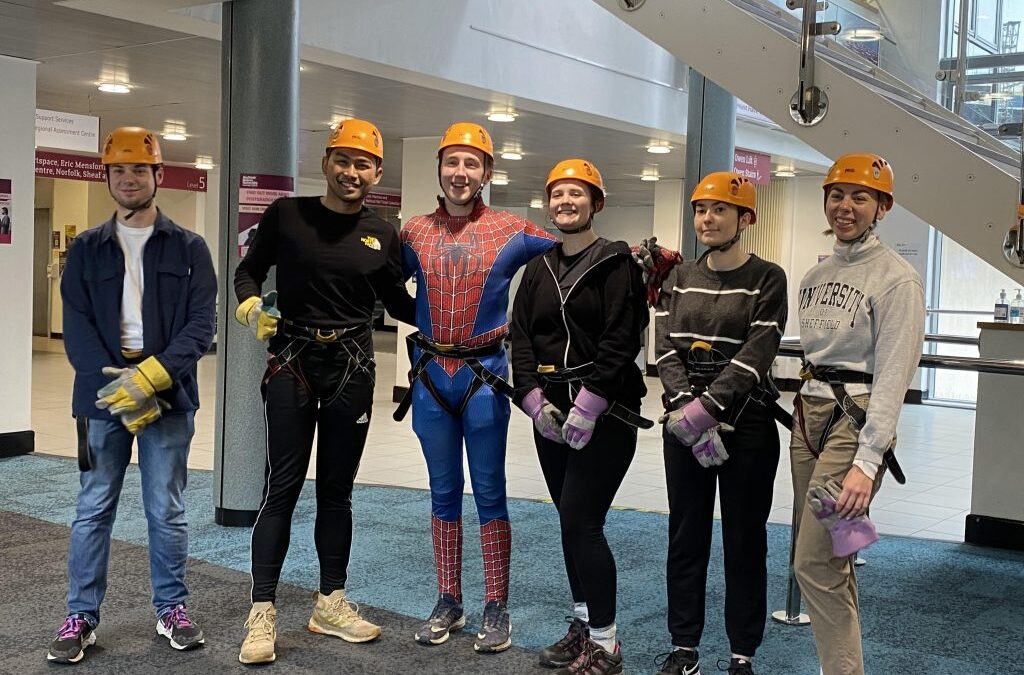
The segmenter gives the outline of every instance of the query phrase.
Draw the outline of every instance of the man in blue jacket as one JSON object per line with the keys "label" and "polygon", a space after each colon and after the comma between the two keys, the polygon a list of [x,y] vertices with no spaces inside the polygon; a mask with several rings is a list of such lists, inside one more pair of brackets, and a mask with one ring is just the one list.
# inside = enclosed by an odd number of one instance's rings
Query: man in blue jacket
{"label": "man in blue jacket", "polygon": [[100,606],[105,595],[112,527],[135,435],[138,439],[143,498],[148,527],[152,599],[158,620],[155,630],[180,651],[204,644],[203,632],[186,613],[187,526],[183,497],[187,474],[187,457],[194,430],[194,414],[199,405],[196,362],[209,350],[215,331],[216,282],[211,256],[203,239],[177,225],[159,211],[153,201],[163,177],[162,158],[155,134],[138,127],[121,127],[107,136],[102,159],[110,193],[118,207],[111,220],[80,235],[70,249],[62,283],[65,349],[75,372],[72,411],[79,425],[81,486],[69,544],[67,617],[50,646],[48,660],[73,664],[83,658],[85,648],[95,643]]}

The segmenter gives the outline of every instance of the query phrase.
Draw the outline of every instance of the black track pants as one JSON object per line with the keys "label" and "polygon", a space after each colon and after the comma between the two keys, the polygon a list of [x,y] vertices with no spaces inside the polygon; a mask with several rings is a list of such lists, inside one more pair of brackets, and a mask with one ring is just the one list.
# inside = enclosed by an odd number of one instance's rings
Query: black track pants
{"label": "black track pants", "polygon": [[320,590],[324,595],[345,587],[352,535],[351,494],[366,440],[373,397],[373,362],[364,362],[361,369],[354,358],[361,351],[368,358],[373,356],[368,333],[365,338],[330,344],[274,339],[263,387],[268,451],[264,497],[252,535],[252,602],[275,600],[276,589],[289,544],[292,514],[301,491],[310,460],[314,434],[317,430],[315,543],[320,565]]}
{"label": "black track pants", "polygon": [[732,652],[752,657],[762,641],[767,611],[766,587],[767,521],[771,508],[774,482],[780,455],[779,437],[775,421],[760,404],[749,402],[734,432],[720,434],[730,458],[722,466],[702,468],[690,450],[669,433],[663,433],[665,466],[670,510],[667,572],[668,594],[668,625],[674,646],[697,648],[704,626],[706,581],[712,538],[716,485],[722,487],[720,496],[726,592],[724,609],[727,633]]}
{"label": "black track pants", "polygon": [[559,513],[563,551],[570,587],[574,602],[587,602],[591,627],[605,628],[615,622],[617,577],[614,558],[603,531],[606,515],[636,451],[637,430],[617,420],[605,417],[599,420],[591,441],[580,450],[573,450],[568,445],[556,443],[534,434],[541,466],[550,494]]}

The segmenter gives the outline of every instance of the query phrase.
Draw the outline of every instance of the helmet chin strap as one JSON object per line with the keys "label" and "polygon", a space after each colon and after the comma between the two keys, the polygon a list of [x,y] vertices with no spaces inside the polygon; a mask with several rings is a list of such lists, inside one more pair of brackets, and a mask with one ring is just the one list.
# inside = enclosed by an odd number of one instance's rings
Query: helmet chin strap
{"label": "helmet chin strap", "polygon": [[722,244],[707,247],[709,251],[718,252],[724,252],[728,250],[739,241],[742,231],[739,226],[739,222],[737,222],[737,231],[734,237]]}
{"label": "helmet chin strap", "polygon": [[[154,185],[154,191],[150,198],[143,204],[129,211],[123,220],[126,222],[132,218],[137,212],[148,210],[153,205],[158,188],[158,186]],[[107,169],[107,176],[108,192],[110,189],[110,185],[109,166]],[[154,179],[155,177],[156,168],[154,168]]]}
{"label": "helmet chin strap", "polygon": [[593,214],[592,214],[584,224],[572,229],[565,229],[561,227],[553,220],[549,219],[552,224],[562,233],[568,235],[575,234],[586,231],[592,228]]}
{"label": "helmet chin strap", "polygon": [[866,240],[875,229],[877,221],[875,221],[857,238],[850,240],[846,240],[842,239],[837,236],[837,240],[847,245],[852,245],[865,242]]}

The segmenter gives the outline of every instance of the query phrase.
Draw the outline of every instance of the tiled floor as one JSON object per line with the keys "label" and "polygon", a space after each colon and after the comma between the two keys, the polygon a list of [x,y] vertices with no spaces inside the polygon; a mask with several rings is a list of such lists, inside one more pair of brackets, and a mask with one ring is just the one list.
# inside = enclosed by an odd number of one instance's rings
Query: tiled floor
{"label": "tiled floor", "polygon": [[[963,542],[964,520],[970,507],[975,414],[970,410],[917,405],[904,407],[899,427],[899,458],[909,478],[906,487],[888,479],[873,503],[872,516],[880,532]],[[407,420],[401,424],[391,420],[391,395],[395,362],[393,334],[378,334],[378,383],[369,441],[359,473],[358,483],[427,488],[427,476],[419,445]],[[71,370],[60,344],[37,339],[33,361],[33,425],[36,432],[36,448],[39,453],[73,456],[76,450],[75,430],[70,415]],[[656,430],[641,432],[636,456],[615,501],[615,506],[668,512],[660,436]],[[531,499],[548,498],[534,449],[529,418],[513,411],[507,454],[508,495]],[[197,469],[213,469],[215,357],[201,360],[198,374],[205,407],[199,411],[189,465]],[[788,454],[784,450],[776,479],[771,521],[789,524],[793,513]],[[661,386],[657,379],[647,378],[649,393],[644,402],[644,415],[653,419],[659,414]],[[789,432],[780,428],[782,448],[788,448]],[[792,395],[785,396],[784,405],[791,405]],[[308,476],[315,477],[313,461]]]}

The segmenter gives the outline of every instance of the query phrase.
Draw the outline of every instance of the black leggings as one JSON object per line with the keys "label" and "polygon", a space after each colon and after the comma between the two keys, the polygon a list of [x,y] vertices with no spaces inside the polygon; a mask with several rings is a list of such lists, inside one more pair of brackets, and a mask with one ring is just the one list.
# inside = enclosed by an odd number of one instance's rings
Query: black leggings
{"label": "black leggings", "polygon": [[345,587],[352,535],[351,493],[367,436],[373,398],[374,372],[372,360],[359,365],[353,355],[372,357],[372,347],[368,338],[329,344],[274,338],[263,386],[267,432],[268,455],[263,500],[252,535],[252,602],[275,601],[276,589],[289,544],[292,515],[303,485],[310,460],[314,431],[317,431],[315,544],[320,564],[320,592],[326,595]]}
{"label": "black leggings", "polygon": [[560,519],[562,546],[569,583],[574,602],[587,602],[591,627],[604,628],[615,622],[617,577],[614,558],[603,531],[606,514],[635,454],[637,439],[636,429],[616,420],[605,417],[600,419],[590,442],[580,450],[572,450],[569,446],[544,439],[535,431],[534,435],[542,470]]}
{"label": "black leggings", "polygon": [[730,458],[720,467],[703,468],[695,459],[690,448],[682,445],[671,433],[663,432],[665,465],[670,510],[667,572],[668,594],[668,625],[674,646],[693,648],[698,647],[704,626],[706,585],[712,538],[716,484],[720,485],[725,579],[725,621],[731,649],[735,653],[752,657],[762,641],[767,611],[766,587],[767,521],[771,508],[774,482],[780,455],[779,436],[775,421],[761,404],[749,402],[734,432],[720,434]]}

